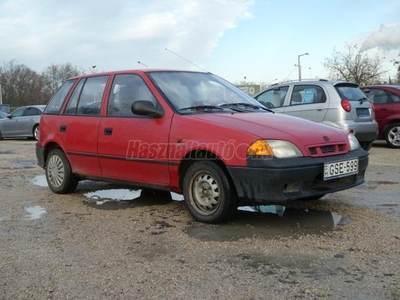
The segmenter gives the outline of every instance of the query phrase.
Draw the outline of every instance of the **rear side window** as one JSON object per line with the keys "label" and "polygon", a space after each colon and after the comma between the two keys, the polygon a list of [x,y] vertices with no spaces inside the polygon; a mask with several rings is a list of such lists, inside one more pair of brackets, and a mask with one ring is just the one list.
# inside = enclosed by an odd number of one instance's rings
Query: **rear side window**
{"label": "rear side window", "polygon": [[76,79],[72,79],[74,80],[69,80],[64,83],[54,95],[51,99],[46,107],[44,113],[51,114],[59,114],[63,105],[64,102],[72,87],[76,81]]}
{"label": "rear side window", "polygon": [[345,100],[354,101],[358,101],[361,99],[365,99],[365,95],[361,90],[361,89],[355,86],[345,85],[341,85],[339,86],[335,86],[335,88],[338,92],[342,100],[347,99]]}
{"label": "rear side window", "polygon": [[320,86],[312,85],[299,85],[294,87],[293,92],[291,98],[290,105],[297,105],[322,103],[326,102],[326,95],[324,91]]}

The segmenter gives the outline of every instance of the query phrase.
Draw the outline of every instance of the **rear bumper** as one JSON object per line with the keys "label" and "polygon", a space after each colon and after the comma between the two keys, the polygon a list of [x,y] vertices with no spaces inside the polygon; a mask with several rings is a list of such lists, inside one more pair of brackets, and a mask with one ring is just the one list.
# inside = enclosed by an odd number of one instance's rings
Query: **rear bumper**
{"label": "rear bumper", "polygon": [[38,163],[38,166],[42,167],[40,168],[45,168],[45,149],[41,147],[36,146],[36,155]]}
{"label": "rear bumper", "polygon": [[[307,157],[288,159],[280,159],[248,161],[248,167],[227,167],[236,189],[240,202],[246,204],[282,203],[287,201],[305,198],[322,196],[326,194],[350,188],[362,184],[368,163],[368,152],[361,149],[342,155],[318,158],[313,158]],[[323,179],[324,163],[334,162],[352,159],[358,158],[359,162],[359,170],[357,174],[325,181]]]}
{"label": "rear bumper", "polygon": [[370,122],[354,122],[352,121],[351,123],[341,124],[342,128],[349,132],[352,131],[355,137],[361,142],[371,142],[377,139],[378,133],[378,126],[377,122],[374,120]]}

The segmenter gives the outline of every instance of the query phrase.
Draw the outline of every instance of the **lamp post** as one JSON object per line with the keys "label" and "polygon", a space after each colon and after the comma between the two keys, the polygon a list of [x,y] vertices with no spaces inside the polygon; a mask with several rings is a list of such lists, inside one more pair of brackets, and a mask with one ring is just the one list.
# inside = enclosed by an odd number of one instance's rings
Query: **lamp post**
{"label": "lamp post", "polygon": [[301,68],[300,57],[305,55],[309,55],[309,53],[306,53],[298,55],[298,62],[297,66],[298,65],[299,81],[301,81]]}
{"label": "lamp post", "polygon": [[148,66],[142,62],[140,61],[138,61],[138,64],[142,64],[143,65],[147,68],[148,68]]}

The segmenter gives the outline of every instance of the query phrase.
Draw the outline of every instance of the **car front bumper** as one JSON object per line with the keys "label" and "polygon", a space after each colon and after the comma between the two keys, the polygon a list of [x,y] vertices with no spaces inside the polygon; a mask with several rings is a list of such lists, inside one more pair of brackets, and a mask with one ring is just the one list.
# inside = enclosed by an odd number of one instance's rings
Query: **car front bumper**
{"label": "car front bumper", "polygon": [[[314,197],[320,197],[326,194],[350,188],[362,184],[368,163],[368,152],[362,149],[359,149],[343,155],[339,155],[324,157],[307,157],[284,159],[272,159],[248,158],[248,167],[227,167],[230,174],[237,192],[238,197],[241,204],[270,204],[286,202],[286,201]],[[329,163],[348,160],[358,158],[358,173],[352,175],[324,181],[323,177],[324,167],[324,163]]]}

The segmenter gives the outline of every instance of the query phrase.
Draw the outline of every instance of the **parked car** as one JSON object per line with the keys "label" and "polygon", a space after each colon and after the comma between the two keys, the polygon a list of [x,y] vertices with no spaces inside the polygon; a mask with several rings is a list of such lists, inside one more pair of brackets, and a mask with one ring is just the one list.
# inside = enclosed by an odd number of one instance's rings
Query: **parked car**
{"label": "parked car", "polygon": [[0,120],[0,139],[7,138],[19,138],[24,137],[33,138],[38,140],[39,134],[39,124],[41,115],[46,105],[32,105],[30,106],[24,106],[15,110],[5,118]]}
{"label": "parked car", "polygon": [[369,85],[360,87],[367,96],[369,100],[373,102],[375,106],[376,119],[379,126],[378,140],[385,140],[390,147],[395,148],[400,148],[400,85]]}
{"label": "parked car", "polygon": [[183,194],[187,208],[196,220],[209,223],[223,222],[232,216],[240,205],[275,203],[285,203],[289,200],[319,198],[326,194],[350,188],[363,183],[368,161],[368,153],[362,149],[354,136],[344,130],[298,118],[273,113],[244,92],[212,73],[181,71],[153,70],[133,70],[101,73],[72,78],[66,81],[51,99],[42,116],[40,137],[36,147],[38,165],[44,169],[49,187],[55,193],[69,193],[75,190],[80,179],[88,179],[127,183],[137,187],[164,190]]}
{"label": "parked car", "polygon": [[373,142],[377,137],[378,127],[375,117],[373,107],[357,84],[343,81],[332,81],[322,79],[313,81],[294,81],[275,84],[253,96],[258,101],[276,112],[299,117],[333,126],[339,127],[354,134],[364,149],[369,151]]}

